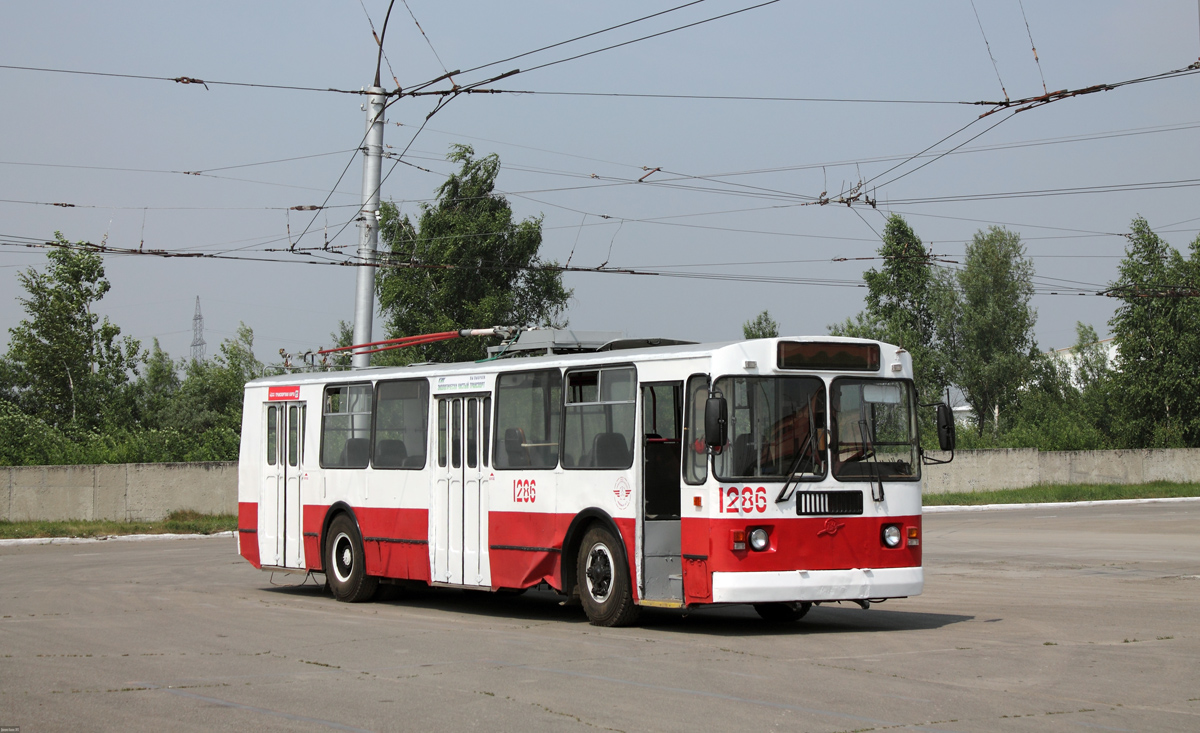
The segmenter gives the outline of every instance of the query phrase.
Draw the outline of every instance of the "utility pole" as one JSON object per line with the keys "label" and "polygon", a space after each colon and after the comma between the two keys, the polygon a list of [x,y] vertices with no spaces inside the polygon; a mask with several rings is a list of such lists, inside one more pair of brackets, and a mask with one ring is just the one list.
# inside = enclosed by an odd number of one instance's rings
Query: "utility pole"
{"label": "utility pole", "polygon": [[[369,97],[365,105],[367,132],[365,137],[363,173],[362,205],[359,216],[360,234],[353,334],[353,343],[364,344],[372,341],[376,255],[378,243],[382,151],[383,143],[383,132],[386,97],[384,90],[380,86],[377,72],[375,83],[368,91]],[[352,368],[370,367],[370,354],[355,354],[352,358]]]}

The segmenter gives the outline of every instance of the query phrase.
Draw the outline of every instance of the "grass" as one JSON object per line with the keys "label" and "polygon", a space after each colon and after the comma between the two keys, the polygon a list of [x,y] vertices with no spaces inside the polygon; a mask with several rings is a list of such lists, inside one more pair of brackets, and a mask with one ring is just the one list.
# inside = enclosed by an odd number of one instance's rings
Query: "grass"
{"label": "grass", "polygon": [[1200,497],[1200,483],[1178,483],[1158,481],[1141,484],[1062,484],[1042,485],[1019,489],[927,494],[922,496],[924,506],[1065,502],[1151,498]]}
{"label": "grass", "polygon": [[40,538],[51,537],[79,537],[88,538],[115,535],[176,533],[183,534],[210,534],[237,529],[237,518],[232,515],[209,515],[190,510],[181,510],[170,513],[166,519],[159,521],[143,521],[125,522],[110,520],[29,521],[12,521],[0,520],[0,539]]}

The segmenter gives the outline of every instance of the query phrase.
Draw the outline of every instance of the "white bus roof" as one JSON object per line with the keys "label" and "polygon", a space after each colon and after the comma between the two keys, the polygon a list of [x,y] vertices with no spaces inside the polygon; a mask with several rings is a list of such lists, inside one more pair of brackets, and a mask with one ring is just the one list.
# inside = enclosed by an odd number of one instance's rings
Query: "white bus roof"
{"label": "white bus roof", "polygon": [[899,349],[893,345],[867,339],[830,336],[788,336],[771,338],[704,343],[699,344],[673,341],[668,345],[566,354],[558,354],[496,359],[482,362],[426,362],[403,366],[384,366],[359,369],[312,371],[298,371],[255,379],[247,383],[247,387],[263,385],[343,381],[351,382],[379,378],[414,377],[468,372],[491,371],[498,368],[502,371],[516,371],[557,366],[570,366],[582,363],[622,363],[707,357],[732,347],[762,344],[783,341],[845,343],[878,342],[883,349]]}

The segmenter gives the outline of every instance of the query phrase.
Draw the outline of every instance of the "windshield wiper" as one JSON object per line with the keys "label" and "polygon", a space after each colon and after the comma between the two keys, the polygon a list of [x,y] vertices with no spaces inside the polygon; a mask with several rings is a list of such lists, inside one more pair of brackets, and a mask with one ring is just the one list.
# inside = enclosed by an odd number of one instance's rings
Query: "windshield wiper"
{"label": "windshield wiper", "polygon": [[[864,462],[869,454],[870,460],[869,475],[873,500],[877,502],[884,502],[885,494],[882,480],[879,475],[877,455],[873,437],[870,432],[865,413],[866,403],[860,404],[860,418],[859,422],[860,436],[863,442]],[[878,486],[878,494],[876,494],[876,486]]]}
{"label": "windshield wiper", "polygon": [[816,431],[815,420],[811,403],[808,410],[809,424],[810,431],[808,439],[803,447],[797,454],[789,468],[786,481],[775,501],[779,503],[788,501],[792,494],[787,491],[796,477],[796,473],[802,460],[811,448],[815,451]]}

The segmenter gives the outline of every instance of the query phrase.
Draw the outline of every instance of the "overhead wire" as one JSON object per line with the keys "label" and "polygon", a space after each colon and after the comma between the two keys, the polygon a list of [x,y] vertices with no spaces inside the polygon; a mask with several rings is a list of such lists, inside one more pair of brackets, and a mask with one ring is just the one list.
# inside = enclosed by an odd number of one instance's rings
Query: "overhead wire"
{"label": "overhead wire", "polygon": [[[283,259],[209,253],[180,254],[161,250],[135,250],[88,243],[43,242],[39,244],[21,244],[20,247],[54,247],[89,251],[109,255],[136,255],[162,257],[176,257],[265,262],[282,262],[330,266],[367,266],[387,268],[442,270],[465,269],[476,271],[500,270],[507,271],[540,271],[664,277],[701,280],[813,286],[866,288],[862,280],[742,274],[723,272],[688,272],[640,267],[571,267],[555,265],[522,266],[514,265],[492,266],[474,265],[464,266],[440,264],[403,263],[375,262],[335,261],[291,258]],[[1043,277],[1035,279],[1065,283],[1059,286],[1043,282],[1034,286],[1036,295],[1085,295],[1121,297],[1117,289],[1106,287],[1101,290],[1091,290],[1087,288],[1100,288],[1098,284]],[[1200,289],[1169,286],[1170,292],[1136,293],[1143,297],[1200,297]],[[955,270],[959,268],[934,261],[933,266]],[[0,247],[8,244],[0,241]]]}
{"label": "overhead wire", "polygon": [[538,53],[625,27],[705,2],[707,0],[692,0],[692,1],[641,17],[568,39],[495,61],[469,68],[458,73],[465,74],[506,63]]}
{"label": "overhead wire", "polygon": [[67,69],[0,64],[0,69],[4,69],[50,73],[145,80],[166,81],[189,85],[201,85],[207,89],[208,85],[257,88],[294,91],[321,92],[356,95],[364,95],[368,93],[362,90],[347,90],[332,88],[327,88],[229,81],[207,80],[186,76],[172,77]]}
{"label": "overhead wire", "polygon": [[997,63],[991,51],[990,46],[979,15],[974,0],[971,0],[971,5],[973,10],[987,50],[988,55],[992,63],[1006,101],[1010,99],[1000,76]]}
{"label": "overhead wire", "polygon": [[[516,69],[503,75],[486,81],[495,81],[503,77],[529,73],[538,70],[565,63],[637,43],[684,30],[778,3],[782,0],[767,0],[757,4],[657,32],[629,40],[617,43],[556,60],[547,62],[523,69]],[[501,61],[477,67],[471,71],[506,62]],[[462,93],[466,90],[452,90],[445,92],[432,92],[435,93]],[[679,8],[674,8],[655,15],[659,15]],[[486,93],[495,93],[491,89]],[[457,72],[462,75],[468,72]],[[508,61],[518,57],[512,57]],[[432,82],[424,82],[429,85]]]}
{"label": "overhead wire", "polygon": [[1040,59],[1032,35],[1029,22],[1023,4],[1023,0],[1018,0],[1019,5],[1030,42],[1032,51],[1039,74],[1042,82],[1044,93],[1049,94],[1040,63]]}
{"label": "overhead wire", "polygon": [[[411,18],[432,52],[446,75],[449,77],[450,73],[434,47],[430,39],[420,24],[408,3],[408,0],[402,0]],[[397,80],[397,87],[399,85]]]}

